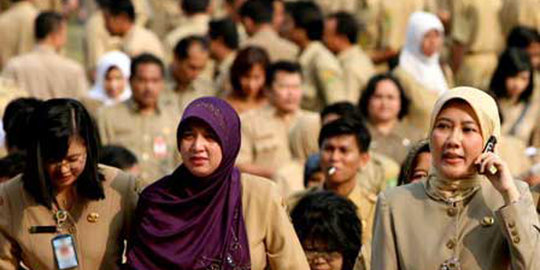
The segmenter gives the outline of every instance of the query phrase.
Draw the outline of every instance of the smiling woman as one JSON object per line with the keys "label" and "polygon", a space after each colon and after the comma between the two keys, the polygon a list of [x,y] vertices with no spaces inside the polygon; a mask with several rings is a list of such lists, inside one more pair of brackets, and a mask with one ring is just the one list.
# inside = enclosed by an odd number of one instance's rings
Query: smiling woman
{"label": "smiling woman", "polygon": [[451,90],[442,95],[436,103],[430,123],[430,147],[433,157],[429,176],[420,182],[398,187],[381,193],[378,198],[374,231],[372,269],[540,269],[540,226],[528,187],[525,183],[513,179],[505,162],[494,151],[483,151],[490,137],[500,138],[500,122],[496,105],[493,99],[482,91],[468,87],[460,87]]}

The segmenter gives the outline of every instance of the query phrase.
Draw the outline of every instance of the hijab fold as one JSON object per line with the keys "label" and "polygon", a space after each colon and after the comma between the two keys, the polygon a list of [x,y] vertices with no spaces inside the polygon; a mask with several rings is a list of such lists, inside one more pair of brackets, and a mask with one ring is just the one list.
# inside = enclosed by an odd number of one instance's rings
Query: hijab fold
{"label": "hijab fold", "polygon": [[420,84],[427,89],[434,92],[442,93],[449,89],[439,61],[440,55],[438,52],[429,57],[424,54],[421,49],[423,39],[426,33],[432,30],[437,30],[444,37],[444,28],[440,20],[433,14],[425,12],[416,12],[411,15],[408,23],[406,40],[402,51],[399,57],[399,66],[405,70],[409,74]]}
{"label": "hijab fold", "polygon": [[[473,110],[479,122],[479,127],[481,131],[483,145],[485,145],[490,136],[495,136],[498,142],[500,139],[500,135],[501,131],[499,113],[494,99],[483,91],[470,87],[458,87],[448,91],[441,96],[436,103],[430,121],[430,130],[429,134],[432,134],[437,118],[439,114],[447,103],[454,100],[461,100],[468,104]],[[426,184],[427,192],[432,198],[449,202],[456,202],[464,200],[473,195],[480,187],[481,181],[488,181],[484,176],[476,173],[465,178],[459,179],[447,179],[432,165]],[[433,142],[430,138],[430,147],[433,153]]]}
{"label": "hijab fold", "polygon": [[234,166],[240,147],[240,121],[234,109],[223,100],[211,97],[194,100],[186,109],[178,128],[177,138],[181,137],[182,133],[187,127],[189,120],[195,118],[208,124],[215,134],[222,149],[222,160],[218,168],[210,176],[203,178],[195,177],[183,164],[170,175],[163,178],[145,189],[141,195],[137,209],[133,240],[128,253],[128,266],[133,269],[250,269],[250,256],[246,229],[242,209],[242,197],[240,173]]}

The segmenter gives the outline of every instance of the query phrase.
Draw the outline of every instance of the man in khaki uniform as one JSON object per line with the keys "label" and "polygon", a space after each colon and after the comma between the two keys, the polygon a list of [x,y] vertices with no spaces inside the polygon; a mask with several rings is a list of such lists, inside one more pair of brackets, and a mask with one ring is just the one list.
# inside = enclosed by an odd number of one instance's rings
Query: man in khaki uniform
{"label": "man in khaki uniform", "polygon": [[[165,40],[165,49],[167,54],[171,54],[178,42],[188,36],[195,35],[205,36],[208,31],[208,25],[210,21],[209,8],[209,0],[181,0],[181,9],[185,16],[176,28],[167,34]],[[167,58],[172,60],[172,56]]]}
{"label": "man in khaki uniform", "polygon": [[16,82],[21,89],[29,93],[30,96],[42,99],[65,97],[78,98],[86,93],[88,86],[84,70],[81,65],[74,61],[60,55],[59,52],[65,45],[67,37],[67,25],[65,20],[59,13],[51,12],[40,13],[36,19],[35,24],[39,27],[36,27],[35,37],[37,41],[37,45],[33,51],[11,59],[7,64],[3,72],[3,76]]}
{"label": "man in khaki uniform", "polygon": [[180,7],[178,0],[149,0],[148,3],[152,11],[152,17],[149,23],[149,29],[152,30],[162,41],[166,36],[166,35],[180,25],[182,20],[184,16]]}
{"label": "man in khaki uniform", "polygon": [[314,111],[319,111],[327,105],[340,101],[347,100],[348,96],[344,84],[344,74],[338,61],[335,57],[320,41],[322,39],[324,27],[324,19],[320,10],[313,2],[298,2],[293,4],[290,12],[294,22],[294,24],[291,34],[291,40],[297,44],[301,49],[299,58],[299,62],[302,67],[304,75],[304,94],[302,104],[302,108]]}
{"label": "man in khaki uniform", "polygon": [[325,42],[328,48],[337,55],[339,61],[343,69],[345,78],[344,81],[348,96],[348,100],[354,104],[357,104],[363,90],[366,86],[369,80],[375,73],[375,69],[370,59],[357,44],[358,24],[354,17],[348,13],[340,12],[330,15],[325,23],[325,29],[324,36]]}
{"label": "man in khaki uniform", "polygon": [[456,79],[457,85],[461,85],[472,86],[487,91],[493,73],[496,67],[498,58],[497,54],[503,46],[503,37],[499,15],[502,7],[502,0],[485,1],[469,0],[455,0],[451,2],[452,14],[452,18],[451,37],[453,42],[452,53],[452,67],[456,75]]}
{"label": "man in khaki uniform", "polygon": [[147,53],[152,54],[164,60],[165,55],[162,44],[155,34],[148,30],[140,26],[135,24],[136,17],[134,7],[130,0],[116,0],[114,1],[110,1],[104,10],[104,18],[106,28],[111,35],[121,37],[122,41],[121,48],[125,53],[132,57],[136,56],[143,53]]}
{"label": "man in khaki uniform", "polygon": [[230,80],[230,69],[236,57],[236,51],[239,45],[239,38],[236,25],[232,19],[226,18],[225,19],[215,20],[211,21],[209,25],[210,51],[211,57],[216,61],[216,65],[214,75],[214,83],[217,95],[220,96],[225,96],[232,91],[232,86]]}
{"label": "man in khaki uniform", "polygon": [[301,110],[300,105],[302,94],[302,77],[300,65],[292,62],[278,61],[269,68],[267,81],[269,104],[261,108],[249,111],[241,115],[242,127],[242,146],[237,161],[238,167],[244,172],[262,176],[268,178],[273,178],[277,171],[292,160],[292,154],[289,145],[289,134],[293,126],[315,113]]}
{"label": "man in khaki uniform", "polygon": [[183,111],[187,105],[197,98],[205,96],[211,96],[215,95],[213,83],[202,76],[209,59],[209,50],[207,40],[201,36],[188,36],[180,41],[174,49],[174,59],[171,68],[172,75],[175,83],[172,96],[177,100],[180,111]]}
{"label": "man in khaki uniform", "polygon": [[161,61],[155,56],[148,54],[143,54],[133,59],[132,64],[133,71],[130,80],[133,96],[127,101],[111,107],[105,107],[98,112],[97,122],[102,140],[104,144],[115,144],[123,146],[135,153],[138,158],[141,171],[141,178],[137,187],[141,188],[157,180],[166,174],[171,173],[179,161],[176,152],[176,137],[175,130],[179,120],[180,114],[177,109],[176,103],[169,98],[165,98],[161,95],[164,87],[164,67]]}
{"label": "man in khaki uniform", "polygon": [[503,6],[501,10],[501,24],[503,29],[503,33],[507,36],[514,27],[519,26],[524,26],[533,28],[540,32],[540,2],[537,0],[503,0]]}
{"label": "man in khaki uniform", "polygon": [[249,38],[242,43],[242,47],[251,46],[258,46],[266,50],[272,63],[280,60],[293,61],[297,60],[299,50],[297,46],[293,43],[280,37],[274,28],[272,22],[274,11],[271,1],[259,0],[251,0],[246,2],[242,5],[239,13],[241,21],[245,28]]}
{"label": "man in khaki uniform", "polygon": [[0,35],[1,39],[0,54],[0,71],[11,58],[31,51],[35,45],[34,34],[34,21],[38,14],[37,9],[32,4],[31,0],[22,0],[14,3],[7,11],[0,13]]}
{"label": "man in khaki uniform", "polygon": [[62,13],[63,7],[63,5],[62,0],[34,0],[33,3],[36,7],[38,9],[41,11],[53,11],[57,12]]}

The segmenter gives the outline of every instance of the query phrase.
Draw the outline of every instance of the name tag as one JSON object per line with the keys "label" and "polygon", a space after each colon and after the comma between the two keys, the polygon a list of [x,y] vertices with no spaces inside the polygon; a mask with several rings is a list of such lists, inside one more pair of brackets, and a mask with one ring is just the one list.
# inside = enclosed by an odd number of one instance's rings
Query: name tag
{"label": "name tag", "polygon": [[73,269],[79,266],[78,260],[75,247],[74,239],[72,235],[68,234],[62,234],[64,235],[59,235],[52,239],[53,252],[58,269],[62,270],[67,269]]}

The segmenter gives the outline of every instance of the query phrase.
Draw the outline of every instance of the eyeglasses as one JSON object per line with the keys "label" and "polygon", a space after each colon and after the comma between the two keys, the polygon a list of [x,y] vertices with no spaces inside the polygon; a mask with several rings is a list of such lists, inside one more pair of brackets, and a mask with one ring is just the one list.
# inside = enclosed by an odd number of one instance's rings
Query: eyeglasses
{"label": "eyeglasses", "polygon": [[336,251],[321,251],[305,250],[305,252],[307,259],[310,263],[315,261],[317,259],[321,258],[325,260],[327,262],[331,262],[338,259],[342,256],[340,252]]}
{"label": "eyeglasses", "polygon": [[87,153],[79,153],[81,154],[76,154],[70,157],[64,159],[58,162],[49,162],[47,163],[55,169],[63,168],[66,164],[69,168],[74,168],[80,165],[86,161]]}

